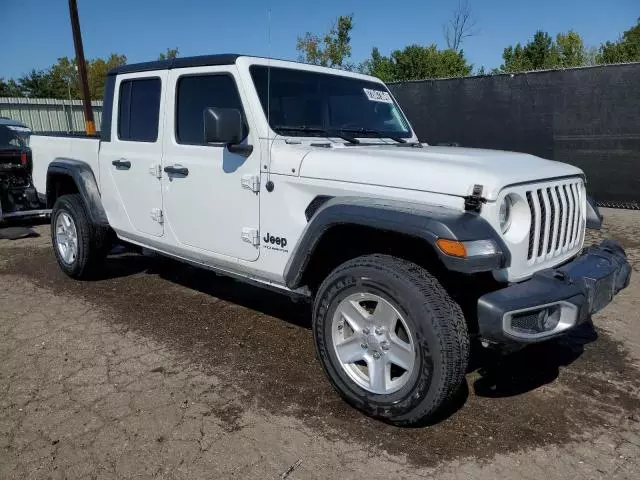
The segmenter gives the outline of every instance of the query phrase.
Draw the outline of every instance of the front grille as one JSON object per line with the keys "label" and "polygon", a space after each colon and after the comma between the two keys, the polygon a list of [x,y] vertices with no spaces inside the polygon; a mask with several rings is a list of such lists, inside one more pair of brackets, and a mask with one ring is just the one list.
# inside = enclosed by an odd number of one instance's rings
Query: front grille
{"label": "front grille", "polygon": [[580,242],[583,228],[584,188],[582,181],[572,181],[552,187],[533,189],[526,192],[526,197],[531,214],[532,221],[529,233],[528,260],[534,262],[555,257],[573,248]]}

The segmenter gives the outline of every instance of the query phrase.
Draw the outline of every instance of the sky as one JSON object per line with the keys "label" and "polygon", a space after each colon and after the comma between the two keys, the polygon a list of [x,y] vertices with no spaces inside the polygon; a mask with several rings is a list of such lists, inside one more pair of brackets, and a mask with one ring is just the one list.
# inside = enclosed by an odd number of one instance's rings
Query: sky
{"label": "sky", "polygon": [[[443,26],[451,17],[459,0],[404,0],[397,3],[379,0],[323,0],[310,2],[286,0],[77,0],[86,58],[105,57],[112,53],[126,54],[129,63],[152,60],[168,48],[179,48],[180,56],[219,53],[239,53],[287,59],[297,59],[296,38],[306,32],[324,33],[339,15],[353,13],[352,60],[357,63],[367,58],[375,45],[384,55],[410,44],[435,44],[444,48]],[[476,69],[483,65],[489,69],[500,65],[504,46],[529,40],[538,28],[553,34],[573,29],[582,35],[586,44],[598,46],[603,41],[617,39],[623,31],[632,26],[640,15],[640,0],[469,0],[469,5],[477,25],[478,35],[467,39],[463,45],[466,56]],[[0,36],[3,45],[0,49],[0,77],[11,78],[20,76],[33,69],[45,69],[55,63],[58,57],[74,55],[67,0],[0,0]],[[272,12],[269,43],[268,10]]]}

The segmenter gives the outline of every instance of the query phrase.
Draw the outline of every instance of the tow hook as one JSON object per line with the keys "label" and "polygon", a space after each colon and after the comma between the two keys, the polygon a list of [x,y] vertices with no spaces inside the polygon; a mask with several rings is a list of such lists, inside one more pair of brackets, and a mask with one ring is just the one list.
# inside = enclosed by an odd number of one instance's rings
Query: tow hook
{"label": "tow hook", "polygon": [[565,272],[561,271],[555,271],[552,276],[556,279],[557,279],[566,284],[572,284],[573,282],[572,278]]}

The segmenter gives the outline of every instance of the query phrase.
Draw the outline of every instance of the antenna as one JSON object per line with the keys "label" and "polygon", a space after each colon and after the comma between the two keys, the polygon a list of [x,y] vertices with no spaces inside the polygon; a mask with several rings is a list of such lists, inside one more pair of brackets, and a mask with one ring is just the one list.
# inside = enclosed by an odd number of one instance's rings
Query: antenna
{"label": "antenna", "polygon": [[267,83],[267,119],[268,123],[267,138],[267,191],[273,191],[273,185],[270,180],[271,168],[271,144],[270,133],[271,129],[270,118],[270,98],[271,94],[270,90],[271,76],[271,54],[272,56],[271,47],[271,9],[268,9],[268,16],[267,30],[268,42],[268,48]]}

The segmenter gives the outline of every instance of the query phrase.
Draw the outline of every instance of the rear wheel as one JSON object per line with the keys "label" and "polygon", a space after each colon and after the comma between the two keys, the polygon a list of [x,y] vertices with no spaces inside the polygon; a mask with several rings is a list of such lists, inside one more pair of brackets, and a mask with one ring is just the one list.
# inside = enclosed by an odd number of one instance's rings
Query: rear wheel
{"label": "rear wheel", "polygon": [[314,335],[318,355],[327,374],[337,391],[352,405],[370,415],[400,425],[406,425],[426,421],[444,406],[464,380],[469,354],[469,336],[461,310],[434,277],[422,267],[395,257],[380,255],[368,255],[351,260],[336,268],[325,280],[319,289],[314,305]]}
{"label": "rear wheel", "polygon": [[61,269],[69,276],[75,278],[88,278],[95,274],[100,261],[104,259],[110,248],[110,237],[108,228],[94,226],[90,221],[81,197],[77,194],[60,196],[53,207],[51,219],[51,227],[52,243],[56,258]]}

